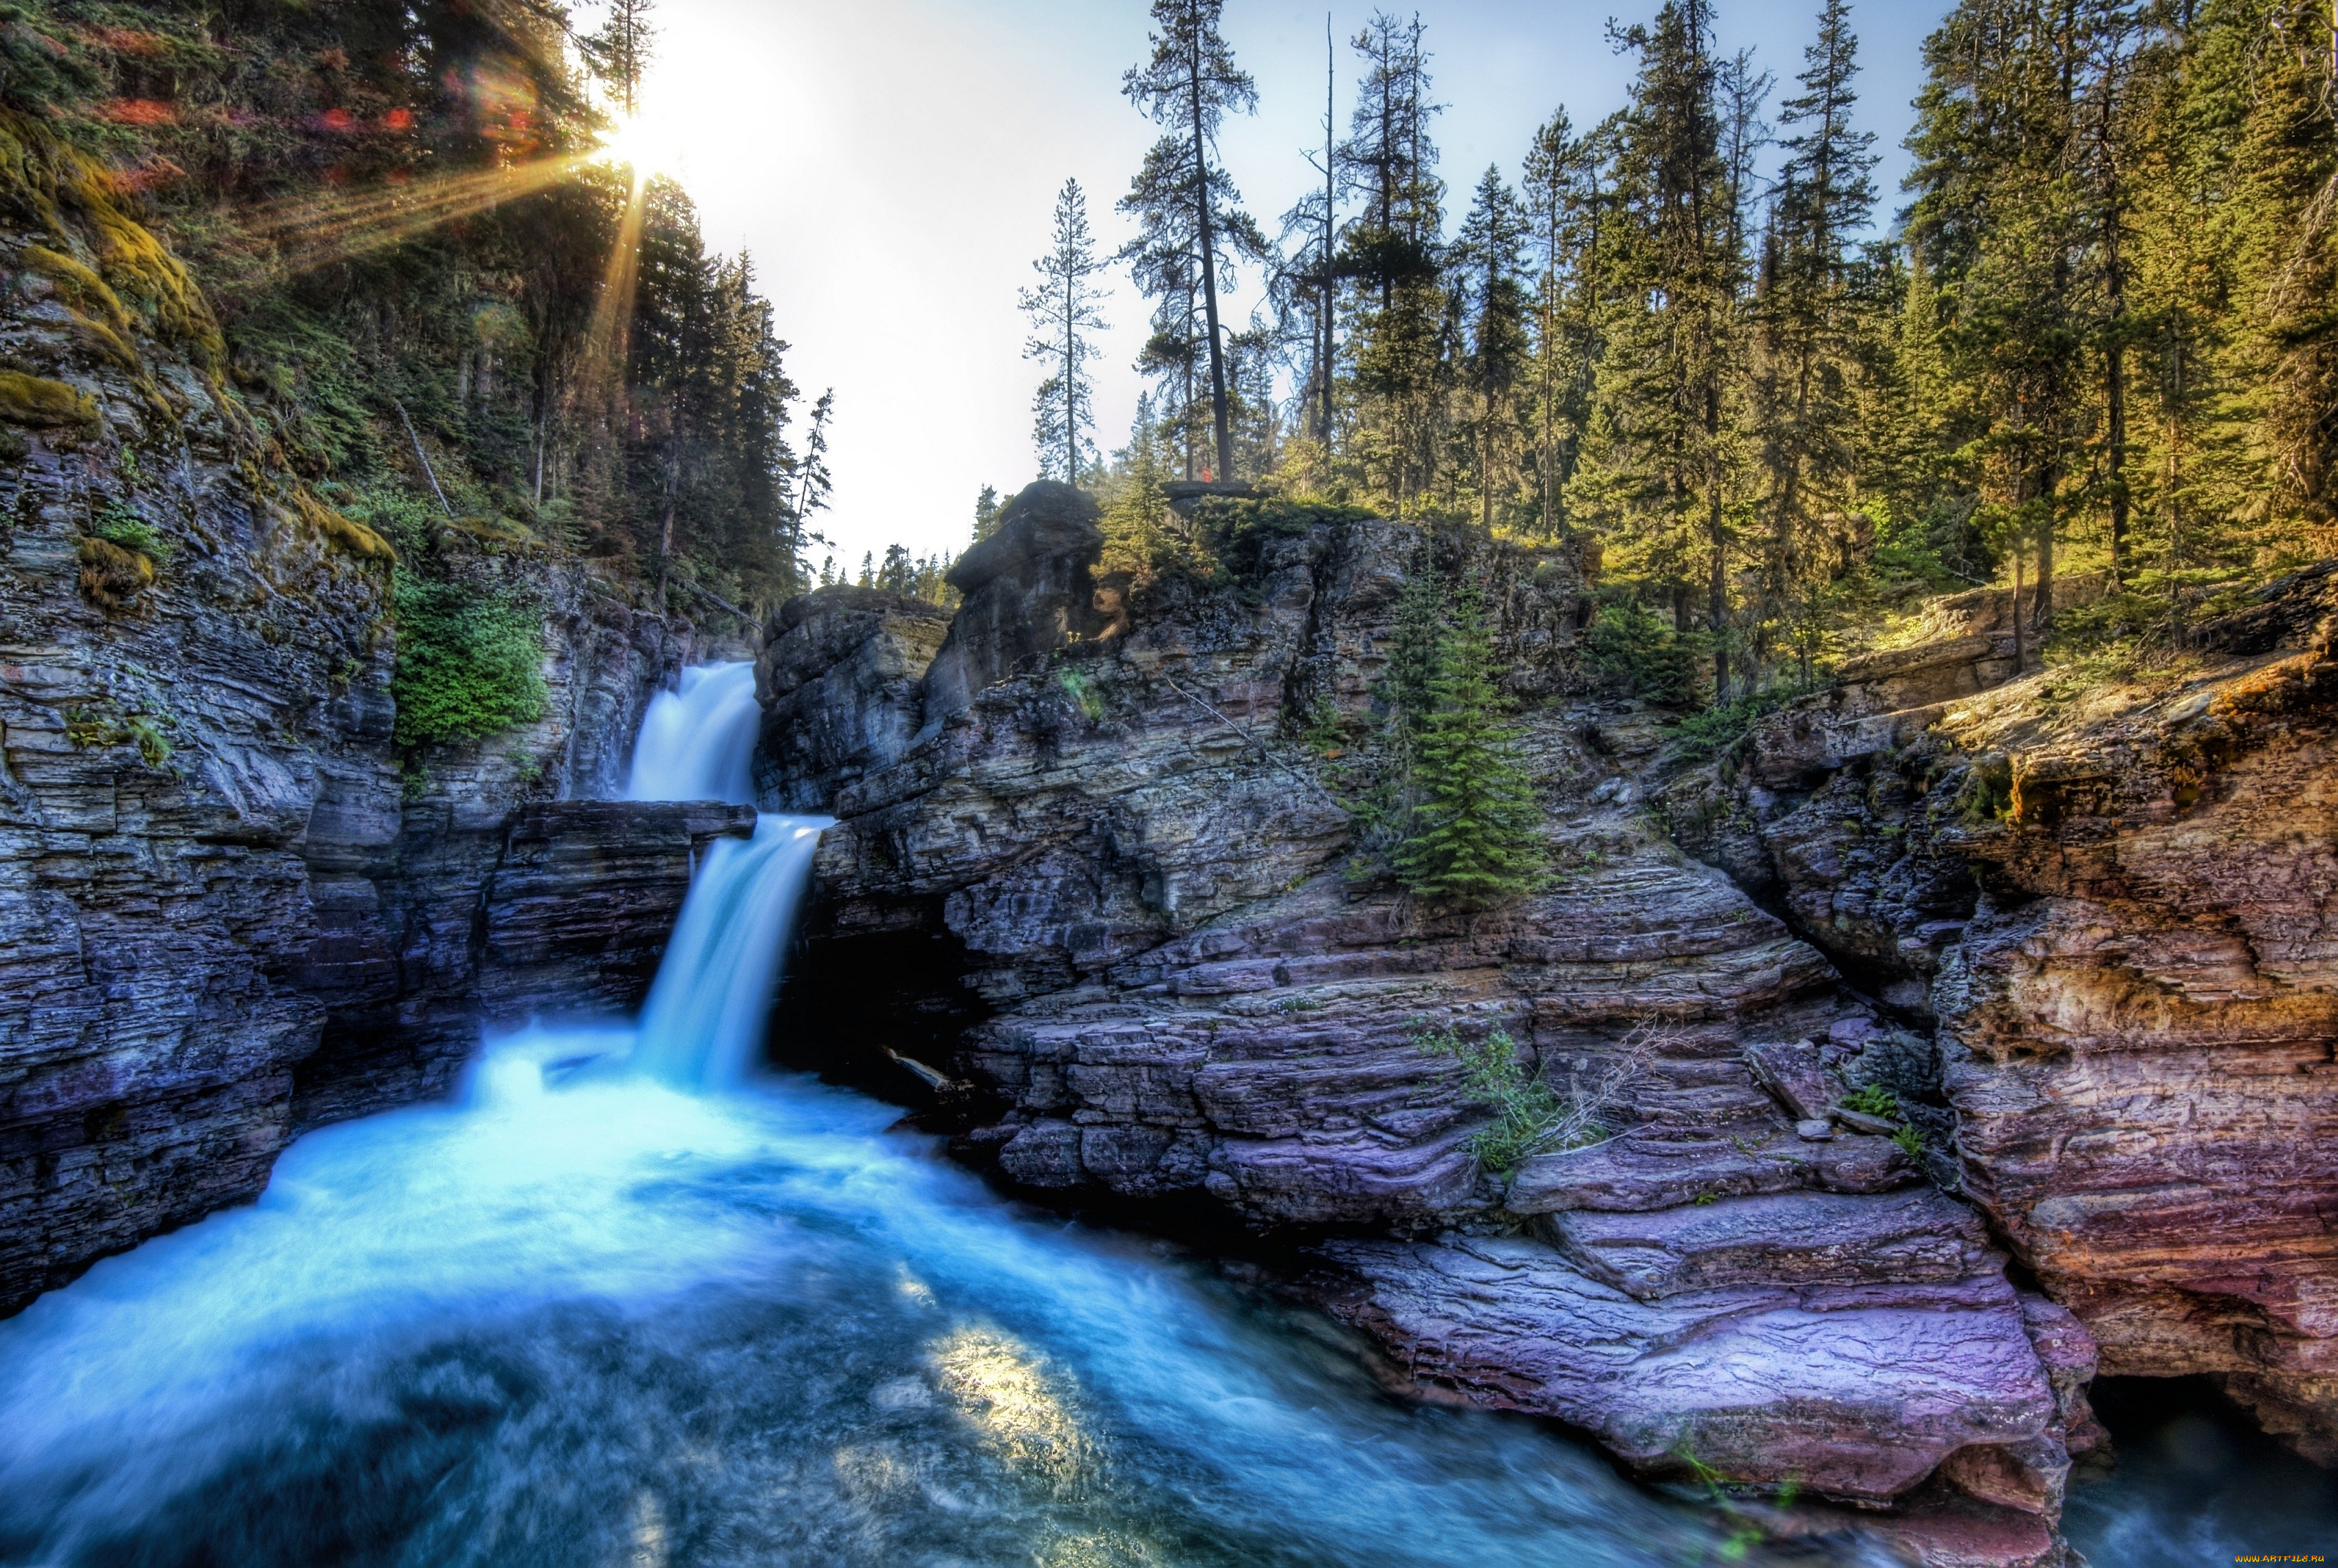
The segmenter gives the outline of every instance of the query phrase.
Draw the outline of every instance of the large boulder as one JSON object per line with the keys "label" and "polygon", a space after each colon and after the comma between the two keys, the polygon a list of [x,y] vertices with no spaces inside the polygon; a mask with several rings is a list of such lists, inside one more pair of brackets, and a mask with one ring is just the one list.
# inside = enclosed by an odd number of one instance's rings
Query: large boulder
{"label": "large boulder", "polygon": [[924,680],[923,708],[928,729],[970,706],[975,695],[1017,670],[1025,661],[1099,634],[1108,624],[1096,609],[1091,573],[1104,543],[1094,499],[1068,485],[1043,480],[1024,488],[1002,508],[993,535],[973,546],[951,568],[946,578],[965,598]]}

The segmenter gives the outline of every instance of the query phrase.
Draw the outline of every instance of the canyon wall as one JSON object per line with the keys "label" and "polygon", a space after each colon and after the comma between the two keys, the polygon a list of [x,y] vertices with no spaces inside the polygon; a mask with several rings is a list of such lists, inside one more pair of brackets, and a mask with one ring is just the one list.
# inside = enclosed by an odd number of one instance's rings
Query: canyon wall
{"label": "canyon wall", "polygon": [[1769,721],[1722,767],[1680,778],[1665,801],[1683,839],[1784,910],[1797,931],[1934,1021],[1935,1069],[1955,1127],[1956,1183],[2048,1292],[2087,1324],[2111,1374],[2211,1374],[2304,1454],[2338,1463],[2338,974],[2330,958],[2338,844],[2338,666],[2332,657],[2338,574],[2327,564],[2267,586],[2254,606],[2195,627],[2180,660],[2084,685],[2049,670],[1978,691],[1941,662],[1903,653],[1900,690],[1845,690]]}
{"label": "canyon wall", "polygon": [[[847,998],[877,999],[889,1040],[919,1039],[961,1153],[1035,1196],[1234,1218],[1303,1249],[1305,1289],[1379,1341],[1392,1376],[1421,1390],[1568,1420],[1645,1472],[1785,1486],[1892,1513],[1901,1543],[1930,1561],[2049,1562],[2068,1456],[2100,1441],[2083,1394],[2096,1352],[2071,1312],[2007,1275],[2004,1237],[1954,1191],[1953,1119],[1913,1015],[1877,1004],[1778,912],[1674,843],[1654,803],[1688,768],[1653,710],[1581,695],[1574,679],[1585,567],[1571,553],[1490,546],[1476,534],[1335,517],[1278,531],[1219,581],[1102,579],[1092,506],[1057,486],[1018,496],[954,620],[917,601],[832,588],[796,601],[775,621],[760,665],[766,803],[829,810],[806,944],[784,1007],[801,1050],[909,1093],[919,1084],[862,1044]],[[1545,809],[1548,879],[1525,899],[1474,913],[1411,899],[1384,875],[1351,806],[1370,750],[1405,575],[1428,568],[1483,582],[1496,608],[1498,651]],[[1489,1109],[1456,1057],[1429,1049],[1443,1031],[1465,1044],[1506,1035],[1523,1064],[1578,1106],[1605,1100],[1582,1135],[1495,1171],[1478,1151]],[[1901,1117],[1863,1115],[1841,1102],[1868,1084],[1899,1091]]]}
{"label": "canyon wall", "polygon": [[[690,652],[688,629],[635,609],[579,564],[530,542],[448,524],[431,541],[438,571],[490,584],[523,582],[543,616],[546,703],[539,721],[486,742],[402,751],[393,745],[391,547],[290,472],[224,380],[221,340],[200,293],[97,166],[13,119],[0,204],[0,1312],[70,1277],[92,1258],[259,1191],[277,1152],[298,1128],[443,1090],[486,1015],[516,1016],[570,991],[620,1002],[637,986],[686,884],[693,844],[742,827],[737,814],[681,810],[619,821],[577,816],[555,797],[608,793],[644,703]],[[639,908],[612,908],[607,885],[632,886]]]}

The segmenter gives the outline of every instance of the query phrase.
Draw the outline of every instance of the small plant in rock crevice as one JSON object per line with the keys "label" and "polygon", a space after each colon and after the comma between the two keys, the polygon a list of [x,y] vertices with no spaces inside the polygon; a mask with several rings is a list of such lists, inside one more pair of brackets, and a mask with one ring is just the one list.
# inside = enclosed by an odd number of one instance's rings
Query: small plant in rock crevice
{"label": "small plant in rock crevice", "polygon": [[1106,712],[1106,702],[1087,676],[1076,669],[1066,668],[1060,671],[1057,677],[1058,685],[1078,712],[1091,724],[1100,721]]}
{"label": "small plant in rock crevice", "polygon": [[1492,1121],[1471,1136],[1469,1146],[1488,1171],[1505,1176],[1533,1155],[1598,1142],[1607,1133],[1606,1119],[1643,1073],[1662,1038],[1654,1025],[1641,1025],[1625,1037],[1619,1050],[1586,1072],[1564,1094],[1540,1072],[1530,1073],[1519,1060],[1516,1042],[1507,1031],[1497,1029],[1477,1042],[1466,1040],[1450,1027],[1420,1031],[1411,1038],[1416,1050],[1457,1060],[1462,1066],[1464,1092],[1492,1112]]}
{"label": "small plant in rock crevice", "polygon": [[1847,1097],[1842,1102],[1845,1109],[1862,1114],[1898,1119],[1902,1114],[1899,1099],[1893,1090],[1881,1083],[1870,1083]]}
{"label": "small plant in rock crevice", "polygon": [[172,554],[172,546],[143,517],[122,500],[109,498],[95,508],[89,534],[123,549],[143,554],[158,567],[167,565]]}

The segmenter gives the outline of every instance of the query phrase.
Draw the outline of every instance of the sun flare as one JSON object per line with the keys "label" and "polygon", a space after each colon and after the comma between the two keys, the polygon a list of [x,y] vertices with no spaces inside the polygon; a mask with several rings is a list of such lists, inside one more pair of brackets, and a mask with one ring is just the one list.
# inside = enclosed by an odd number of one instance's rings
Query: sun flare
{"label": "sun flare", "polygon": [[600,144],[599,158],[611,164],[632,169],[639,176],[677,173],[683,153],[669,129],[639,115],[618,121]]}

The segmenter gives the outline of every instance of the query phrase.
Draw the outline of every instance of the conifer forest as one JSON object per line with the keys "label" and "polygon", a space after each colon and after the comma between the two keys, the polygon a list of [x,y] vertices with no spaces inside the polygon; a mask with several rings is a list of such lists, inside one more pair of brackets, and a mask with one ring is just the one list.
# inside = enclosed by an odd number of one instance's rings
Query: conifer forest
{"label": "conifer forest", "polygon": [[[1350,118],[1315,155],[1323,185],[1263,234],[1213,152],[1216,125],[1252,102],[1208,4],[1156,5],[1154,56],[1127,78],[1130,100],[1154,116],[1183,71],[1187,102],[1117,203],[1136,233],[1118,253],[1154,303],[1146,414],[1095,481],[1109,495],[1225,476],[1278,496],[1475,526],[1502,537],[1586,540],[1600,560],[1599,646],[1617,676],[1681,705],[1730,705],[1810,684],[1920,597],[1990,582],[2021,583],[2034,636],[2078,656],[2138,657],[2279,572],[2330,552],[2338,504],[2338,143],[2333,143],[2333,25],[2320,4],[1967,0],[1927,39],[1905,190],[1878,188],[1874,137],[1851,123],[1862,88],[1854,8],[1827,0],[1798,62],[1721,53],[1712,3],[1679,0],[1610,32],[1630,104],[1593,123],[1554,111],[1508,170],[1442,171],[1429,31],[1414,15],[1379,12],[1348,43]],[[1101,254],[1064,210],[1044,261],[1053,320]],[[1272,303],[1247,322],[1223,321],[1216,300],[1231,266],[1262,269]],[[2074,617],[2056,615],[2053,583],[2073,573],[2103,574],[2112,591]],[[1075,455],[1078,402],[1042,394],[1042,444]],[[1083,363],[1076,325],[1050,340],[1049,388],[1078,387]],[[1169,540],[1144,547],[1164,570],[1179,559]]]}

